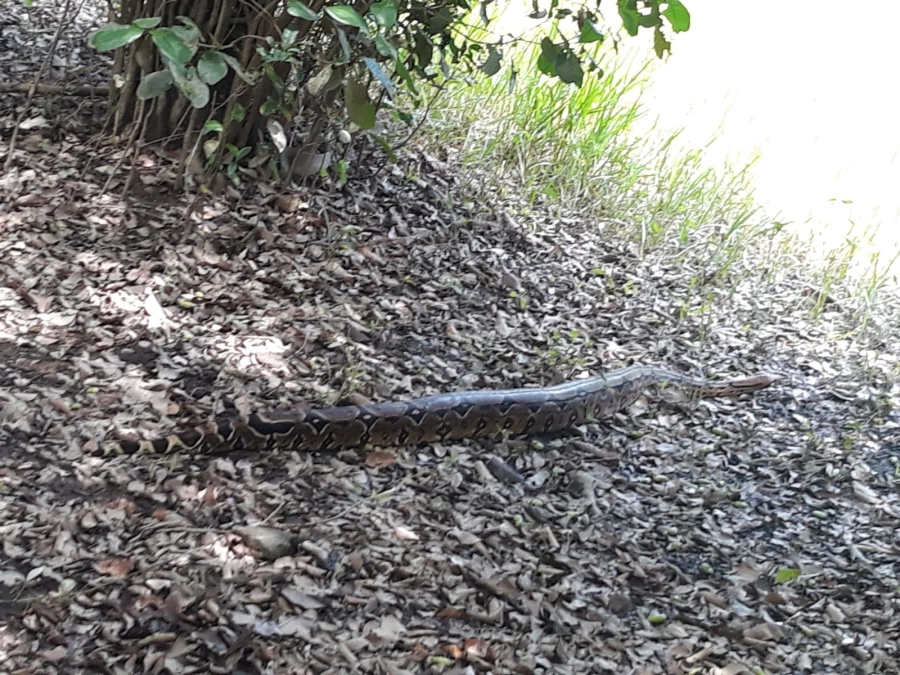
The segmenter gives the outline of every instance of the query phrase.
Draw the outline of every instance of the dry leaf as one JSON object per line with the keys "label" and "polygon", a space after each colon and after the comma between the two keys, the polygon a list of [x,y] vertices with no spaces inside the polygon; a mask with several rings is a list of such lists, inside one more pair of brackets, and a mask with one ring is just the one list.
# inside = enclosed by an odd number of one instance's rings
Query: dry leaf
{"label": "dry leaf", "polygon": [[95,562],[93,566],[98,573],[114,577],[121,578],[127,576],[133,567],[134,563],[131,559],[118,557],[120,558],[108,558]]}
{"label": "dry leaf", "polygon": [[385,468],[391,466],[396,463],[396,456],[389,452],[381,451],[368,452],[365,458],[365,464],[370,468]]}
{"label": "dry leaf", "polygon": [[398,539],[406,541],[419,539],[418,535],[410,529],[402,526],[396,526],[393,531],[395,535]]}

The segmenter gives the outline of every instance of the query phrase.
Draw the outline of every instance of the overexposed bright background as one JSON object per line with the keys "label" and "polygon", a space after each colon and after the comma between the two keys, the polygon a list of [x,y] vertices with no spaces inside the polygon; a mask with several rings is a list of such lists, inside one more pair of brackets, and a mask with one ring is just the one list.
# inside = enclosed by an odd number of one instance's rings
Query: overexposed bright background
{"label": "overexposed bright background", "polygon": [[[758,156],[751,173],[758,200],[768,216],[790,223],[788,230],[802,238],[815,237],[806,249],[823,254],[853,242],[855,261],[863,273],[874,264],[881,269],[900,249],[900,91],[900,58],[896,46],[896,30],[900,23],[900,3],[884,1],[858,5],[832,0],[742,0],[684,0],[693,20],[689,31],[674,36],[672,54],[664,63],[653,58],[650,83],[642,100],[650,111],[643,124],[664,137],[681,128],[680,144],[688,148],[705,148],[705,161],[714,167],[728,161],[737,167]],[[652,53],[651,33],[643,29],[637,39],[625,36],[616,63],[643,64]],[[522,33],[538,23],[526,18],[531,2],[512,0],[500,21],[504,33]],[[603,4],[609,26],[621,26],[614,3]]]}
{"label": "overexposed bright background", "polygon": [[700,146],[718,136],[707,152],[710,162],[761,153],[753,174],[758,198],[771,214],[780,213],[798,229],[812,230],[825,245],[838,245],[852,227],[855,234],[878,229],[872,244],[881,247],[896,247],[900,234],[900,97],[897,87],[900,59],[896,47],[896,28],[900,23],[900,3],[879,2],[856,6],[835,1],[781,0],[777,2],[731,2],[719,0],[685,0],[692,17],[691,31],[675,36],[672,57],[655,68],[646,102],[667,128],[684,127],[684,141]]}

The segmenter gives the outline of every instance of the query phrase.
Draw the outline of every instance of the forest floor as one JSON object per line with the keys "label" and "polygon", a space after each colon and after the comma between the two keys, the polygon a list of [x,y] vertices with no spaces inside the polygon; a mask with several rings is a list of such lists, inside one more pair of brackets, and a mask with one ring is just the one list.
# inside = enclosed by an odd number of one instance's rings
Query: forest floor
{"label": "forest floor", "polygon": [[[692,254],[707,241],[639,253],[599,223],[551,216],[462,191],[454,159],[413,150],[392,165],[358,166],[350,183],[276,189],[252,180],[220,197],[192,201],[171,193],[175,165],[149,149],[140,155],[135,187],[123,193],[127,171],[114,173],[126,143],[97,141],[104,101],[39,96],[26,113],[10,170],[0,176],[0,537],[0,671],[20,673],[659,673],[900,673],[900,445],[896,341],[873,313],[864,338],[851,330],[857,320],[833,297],[814,319],[815,292],[788,265],[761,272],[750,258],[712,276]],[[157,436],[228,410],[268,410],[332,404],[356,394],[378,402],[465,389],[548,385],[634,363],[658,365],[715,378],[774,371],[783,379],[771,388],[742,398],[685,404],[648,396],[617,417],[564,436],[310,454],[302,453],[98,457],[104,438]],[[5,156],[25,95],[0,95],[0,156]],[[15,35],[6,24],[4,54]]]}

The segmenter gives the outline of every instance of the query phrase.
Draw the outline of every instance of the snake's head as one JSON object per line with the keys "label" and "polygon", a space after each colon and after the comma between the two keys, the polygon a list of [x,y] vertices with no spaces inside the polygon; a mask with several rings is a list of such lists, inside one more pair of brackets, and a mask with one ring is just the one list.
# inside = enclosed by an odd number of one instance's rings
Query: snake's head
{"label": "snake's head", "polygon": [[758,383],[759,388],[766,388],[786,378],[775,373],[759,373],[747,379]]}

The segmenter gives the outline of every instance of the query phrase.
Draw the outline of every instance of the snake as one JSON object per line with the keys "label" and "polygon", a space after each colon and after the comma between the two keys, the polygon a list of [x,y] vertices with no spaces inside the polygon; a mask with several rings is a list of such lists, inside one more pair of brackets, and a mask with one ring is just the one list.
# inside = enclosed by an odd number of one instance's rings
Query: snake
{"label": "snake", "polygon": [[708,380],[657,367],[637,365],[552,386],[477,390],[443,393],[409,400],[249,414],[223,414],[206,423],[150,440],[114,440],[100,445],[102,455],[171,454],[179,452],[220,454],[224,452],[246,450],[293,450],[309,452],[332,451],[371,446],[387,447],[426,444],[474,438],[496,438],[559,432],[609,417],[636,402],[649,388],[676,385],[693,399],[737,396],[766,388],[781,378],[777,375],[762,373],[740,379]]}

